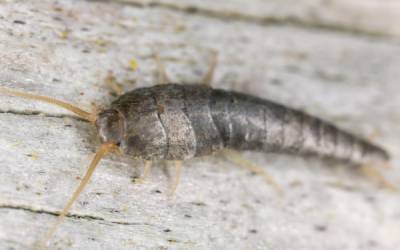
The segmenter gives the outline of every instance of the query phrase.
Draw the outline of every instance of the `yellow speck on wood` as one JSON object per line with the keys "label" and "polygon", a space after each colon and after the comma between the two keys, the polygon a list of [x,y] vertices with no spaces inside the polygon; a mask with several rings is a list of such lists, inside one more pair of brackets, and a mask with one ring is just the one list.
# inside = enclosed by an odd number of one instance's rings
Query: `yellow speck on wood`
{"label": "yellow speck on wood", "polygon": [[59,37],[62,39],[67,39],[69,35],[69,31],[68,30],[64,30],[60,32],[59,33]]}
{"label": "yellow speck on wood", "polygon": [[130,69],[134,71],[135,70],[138,68],[138,65],[136,60],[134,59],[132,59],[129,61]]}
{"label": "yellow speck on wood", "polygon": [[30,154],[29,157],[31,157],[32,160],[37,160],[38,158],[38,157],[37,153],[34,152]]}
{"label": "yellow speck on wood", "polygon": [[95,43],[96,44],[101,47],[105,47],[109,42],[107,40],[100,38],[99,38],[94,41]]}

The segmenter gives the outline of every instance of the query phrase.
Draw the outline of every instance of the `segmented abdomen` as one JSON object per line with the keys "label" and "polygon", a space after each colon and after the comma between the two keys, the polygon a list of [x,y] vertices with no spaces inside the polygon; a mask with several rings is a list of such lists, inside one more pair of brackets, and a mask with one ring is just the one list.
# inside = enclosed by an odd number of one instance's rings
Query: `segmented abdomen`
{"label": "segmented abdomen", "polygon": [[330,124],[306,114],[263,99],[234,92],[212,89],[202,85],[189,85],[167,84],[147,88],[137,89],[122,96],[111,105],[120,111],[127,119],[125,142],[127,153],[149,159],[185,159],[197,156],[208,155],[225,147],[240,150],[248,150],[297,154],[311,154],[359,163],[364,163],[373,158],[387,159],[388,155],[380,148],[341,130]]}
{"label": "segmented abdomen", "polygon": [[313,117],[307,114],[266,100],[234,92],[229,92],[221,90],[214,90],[210,97],[210,105],[213,119],[223,139],[225,146],[231,148],[239,150],[252,150],[270,152],[277,152],[306,155],[309,154],[357,163],[366,163],[373,159],[386,160],[390,157],[384,150],[364,140],[350,134],[318,118]]}

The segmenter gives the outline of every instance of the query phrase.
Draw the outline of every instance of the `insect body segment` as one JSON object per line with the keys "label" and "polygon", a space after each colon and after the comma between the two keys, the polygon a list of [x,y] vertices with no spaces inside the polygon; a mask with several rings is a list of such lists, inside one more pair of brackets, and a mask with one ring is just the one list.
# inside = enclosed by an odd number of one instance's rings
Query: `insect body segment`
{"label": "insect body segment", "polygon": [[268,152],[273,152],[304,155],[309,154],[330,158],[349,161],[357,164],[368,162],[373,158],[384,160],[388,159],[387,153],[378,147],[345,132],[326,122],[302,112],[287,108],[281,105],[255,97],[246,95],[239,93],[220,90],[214,90],[212,94],[211,109],[213,113],[214,122],[223,136],[225,146],[232,149],[241,150],[250,150]]}
{"label": "insect body segment", "polygon": [[120,112],[114,109],[109,109],[100,113],[97,117],[95,124],[100,138],[103,143],[113,143],[119,146],[123,138],[125,127],[125,119]]}
{"label": "insect body segment", "polygon": [[98,125],[99,133],[104,141],[112,141],[111,137],[116,135],[110,131],[118,130],[122,149],[127,154],[147,160],[183,160],[198,156],[208,155],[225,148],[240,150],[247,150],[296,154],[311,154],[361,164],[369,162],[373,159],[384,160],[389,159],[387,153],[378,147],[345,132],[330,124],[299,111],[291,109],[269,101],[235,92],[220,90],[215,90],[203,85],[190,85],[166,84],[147,88],[140,88],[125,94],[111,104],[111,109],[105,111],[99,115]]}

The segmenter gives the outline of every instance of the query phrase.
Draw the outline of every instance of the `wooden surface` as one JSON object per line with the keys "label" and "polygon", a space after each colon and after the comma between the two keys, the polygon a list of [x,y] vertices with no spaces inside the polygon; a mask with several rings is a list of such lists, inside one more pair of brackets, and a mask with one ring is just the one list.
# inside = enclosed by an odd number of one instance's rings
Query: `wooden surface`
{"label": "wooden surface", "polygon": [[[400,182],[400,115],[399,111],[400,47],[396,22],[398,5],[389,0],[377,5],[378,9],[388,11],[387,15],[358,22],[352,16],[366,17],[365,12],[374,1],[331,1],[329,6],[316,1],[301,1],[296,5],[278,1],[214,1],[165,1],[137,1],[133,4],[77,1],[2,1],[0,7],[0,82],[2,86],[59,98],[89,109],[92,101],[103,108],[114,99],[104,81],[110,71],[127,90],[142,86],[151,86],[157,82],[157,68],[153,53],[159,53],[173,81],[189,84],[199,82],[207,70],[212,51],[219,51],[219,60],[213,86],[240,91],[277,101],[327,119],[354,133],[369,137],[392,153],[394,168],[382,170],[389,181]],[[181,181],[174,199],[167,199],[166,192],[173,181],[173,168],[159,164],[153,168],[149,179],[141,186],[131,181],[142,172],[143,163],[115,156],[109,157],[102,162],[88,187],[55,237],[51,249],[391,249],[396,250],[400,243],[400,217],[399,194],[380,189],[348,166],[316,159],[247,153],[245,157],[266,168],[286,191],[281,198],[262,178],[232,164],[221,157],[209,157],[185,162]],[[90,157],[99,145],[94,127],[63,110],[48,105],[1,95],[0,105],[0,249],[33,249],[34,243],[43,235],[78,184]],[[267,21],[292,12],[298,14],[300,21]],[[313,12],[326,18],[306,20],[312,5]],[[347,12],[330,7],[342,5]],[[132,68],[131,61],[137,62],[137,70]],[[350,21],[339,17],[345,13]]]}
{"label": "wooden surface", "polygon": [[233,0],[225,1],[203,0],[117,0],[121,2],[143,7],[164,8],[213,17],[218,19],[247,21],[264,25],[287,25],[305,27],[309,29],[321,29],[335,30],[343,32],[375,36],[396,37],[400,37],[400,28],[398,24],[400,20],[400,2],[392,0],[299,0],[295,2],[288,0]]}

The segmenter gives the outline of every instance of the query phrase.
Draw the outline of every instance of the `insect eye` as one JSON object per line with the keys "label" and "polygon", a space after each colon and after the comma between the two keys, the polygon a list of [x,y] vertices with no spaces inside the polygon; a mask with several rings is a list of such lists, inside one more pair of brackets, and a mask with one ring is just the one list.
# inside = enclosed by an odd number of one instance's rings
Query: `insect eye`
{"label": "insect eye", "polygon": [[119,147],[121,144],[121,142],[117,142],[116,145],[117,146]]}

